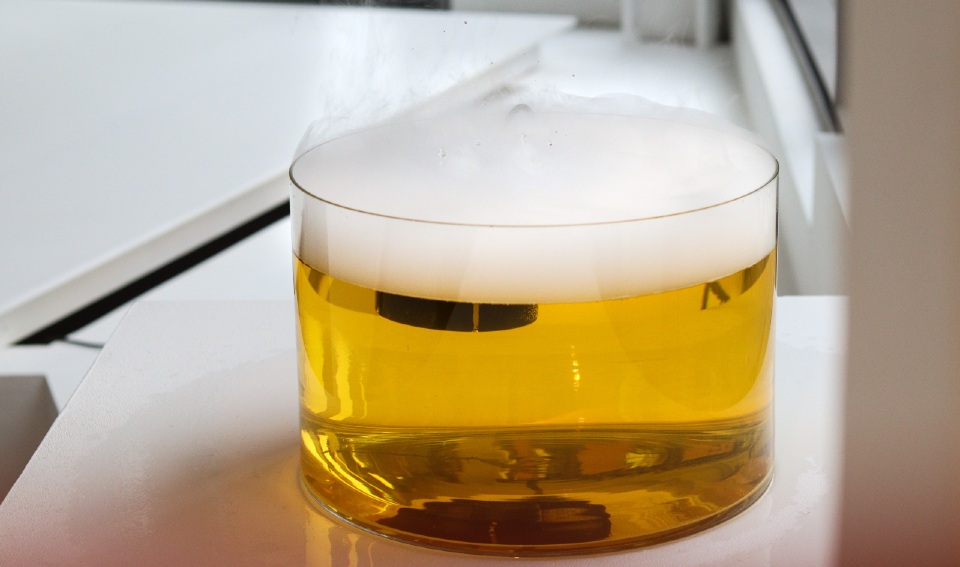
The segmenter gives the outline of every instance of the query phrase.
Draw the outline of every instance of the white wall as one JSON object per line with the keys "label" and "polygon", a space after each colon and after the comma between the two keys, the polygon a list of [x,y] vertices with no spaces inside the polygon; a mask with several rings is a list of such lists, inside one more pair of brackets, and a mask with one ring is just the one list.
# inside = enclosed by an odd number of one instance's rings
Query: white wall
{"label": "white wall", "polygon": [[852,220],[849,372],[846,405],[845,467],[840,562],[844,565],[960,565],[960,294],[960,67],[960,1],[934,0],[922,3],[848,0],[844,3],[845,103],[849,109],[849,135]]}

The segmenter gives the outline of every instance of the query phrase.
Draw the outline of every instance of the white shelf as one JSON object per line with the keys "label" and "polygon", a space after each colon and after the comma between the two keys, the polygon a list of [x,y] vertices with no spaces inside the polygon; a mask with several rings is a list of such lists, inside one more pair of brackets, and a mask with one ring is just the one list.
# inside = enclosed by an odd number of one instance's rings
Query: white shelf
{"label": "white shelf", "polygon": [[[436,552],[385,540],[331,520],[306,501],[298,488],[298,406],[291,302],[142,302],[128,314],[0,507],[0,564],[193,565],[346,565],[350,557],[371,567],[394,565],[478,566],[512,561]],[[644,565],[825,565],[832,554],[837,516],[841,379],[845,301],[834,297],[797,297],[778,299],[776,394],[776,467],[772,487],[754,506],[726,523],[698,535],[647,549],[596,556],[528,561],[532,564],[604,567]]]}

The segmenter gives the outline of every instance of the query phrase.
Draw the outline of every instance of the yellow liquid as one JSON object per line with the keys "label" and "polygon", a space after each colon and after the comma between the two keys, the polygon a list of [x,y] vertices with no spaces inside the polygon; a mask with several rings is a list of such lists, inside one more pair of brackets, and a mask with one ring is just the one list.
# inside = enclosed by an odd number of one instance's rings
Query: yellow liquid
{"label": "yellow liquid", "polygon": [[295,260],[302,413],[302,477],[307,490],[324,506],[357,525],[385,535],[445,549],[509,555],[546,555],[621,548],[660,542],[708,527],[750,505],[768,484],[772,465],[772,326],[775,274],[775,251],[762,261],[717,281],[651,295],[604,301],[537,305],[535,321],[512,329],[488,331],[438,330],[396,322],[378,314],[377,292],[340,281]]}

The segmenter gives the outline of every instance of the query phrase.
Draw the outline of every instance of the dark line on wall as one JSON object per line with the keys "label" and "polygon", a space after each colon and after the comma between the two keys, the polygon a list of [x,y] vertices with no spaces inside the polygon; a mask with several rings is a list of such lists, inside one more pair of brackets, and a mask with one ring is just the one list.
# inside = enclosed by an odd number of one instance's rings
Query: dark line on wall
{"label": "dark line on wall", "polygon": [[62,340],[71,333],[89,324],[115,309],[168,280],[186,271],[207,259],[289,215],[289,204],[284,202],[197,247],[144,275],[112,291],[21,340],[16,344],[47,344],[56,340]]}
{"label": "dark line on wall", "polygon": [[815,65],[813,56],[802,34],[796,17],[786,0],[772,0],[771,3],[783,25],[792,48],[800,64],[805,81],[815,104],[821,131],[834,132],[841,131],[840,124],[834,103],[831,99],[822,76]]}
{"label": "dark line on wall", "polygon": [[103,348],[106,345],[103,343],[87,341],[76,339],[65,338],[57,342],[65,344],[98,350]]}

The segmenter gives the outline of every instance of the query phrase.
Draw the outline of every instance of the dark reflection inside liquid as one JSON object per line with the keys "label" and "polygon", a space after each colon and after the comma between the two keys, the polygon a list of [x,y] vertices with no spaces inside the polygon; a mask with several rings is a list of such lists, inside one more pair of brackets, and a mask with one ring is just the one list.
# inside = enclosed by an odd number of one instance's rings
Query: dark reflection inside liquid
{"label": "dark reflection inside liquid", "polygon": [[[380,431],[342,426],[337,433],[324,430],[325,438],[317,441],[329,465],[322,469],[304,468],[304,480],[324,504],[351,521],[380,533],[434,547],[493,554],[561,554],[576,550],[601,549],[618,546],[614,520],[631,528],[635,544],[662,541],[712,525],[751,502],[767,482],[771,457],[769,429],[761,422],[733,422],[684,427],[645,427],[642,431],[605,429],[513,431],[483,429],[452,437],[449,432]],[[333,474],[345,475],[352,489],[329,481]]]}
{"label": "dark reflection inside liquid", "polygon": [[423,509],[401,508],[395,517],[379,520],[381,525],[410,533],[428,534],[432,537],[464,542],[515,545],[563,544],[598,541],[609,537],[611,530],[610,517],[603,506],[580,500],[571,500],[559,497],[550,497],[511,502],[491,502],[461,499],[455,499],[449,502],[427,502]]}
{"label": "dark reflection inside liquid", "polygon": [[376,310],[379,315],[394,322],[427,329],[466,332],[480,332],[506,330],[525,326],[535,322],[538,316],[538,305],[511,305],[470,303],[424,299],[382,292],[376,292]]}

